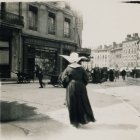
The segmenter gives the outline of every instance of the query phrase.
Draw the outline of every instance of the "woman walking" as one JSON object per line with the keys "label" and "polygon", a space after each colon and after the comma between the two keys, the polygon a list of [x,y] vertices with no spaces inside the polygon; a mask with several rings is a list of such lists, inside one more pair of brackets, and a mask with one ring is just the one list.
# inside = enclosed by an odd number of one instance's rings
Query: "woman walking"
{"label": "woman walking", "polygon": [[83,67],[79,64],[77,63],[84,57],[78,57],[78,54],[73,52],[73,53],[70,54],[70,56],[63,55],[59,55],[61,56],[70,62],[70,63],[64,71],[62,75],[62,82],[65,83],[66,89],[66,102],[68,109],[69,113],[70,123],[76,127],[78,127],[80,123],[81,124],[86,124],[89,122],[94,122],[95,120],[90,103],[88,98],[86,86],[88,82],[88,76],[86,72]]}

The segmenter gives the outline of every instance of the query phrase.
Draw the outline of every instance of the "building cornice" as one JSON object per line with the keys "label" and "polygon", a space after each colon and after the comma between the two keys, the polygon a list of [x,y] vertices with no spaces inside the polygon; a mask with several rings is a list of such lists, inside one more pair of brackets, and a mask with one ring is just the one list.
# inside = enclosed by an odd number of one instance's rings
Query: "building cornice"
{"label": "building cornice", "polygon": [[48,3],[42,2],[37,2],[37,4],[44,5],[49,9],[47,10],[53,11],[57,11],[55,12],[59,11],[64,12],[62,13],[66,14],[70,16],[74,16],[73,11],[72,10],[68,10],[64,8],[60,8],[54,5]]}
{"label": "building cornice", "polygon": [[22,32],[22,36],[25,37],[30,37],[36,39],[38,39],[48,41],[46,40],[50,41],[54,41],[53,42],[67,44],[77,46],[77,43],[64,40],[57,39],[47,38],[34,35],[23,33]]}

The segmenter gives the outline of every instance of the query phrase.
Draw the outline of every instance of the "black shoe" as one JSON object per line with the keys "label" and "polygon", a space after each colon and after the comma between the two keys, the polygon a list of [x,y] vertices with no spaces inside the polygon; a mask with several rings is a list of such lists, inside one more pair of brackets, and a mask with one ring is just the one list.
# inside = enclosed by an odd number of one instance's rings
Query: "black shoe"
{"label": "black shoe", "polygon": [[77,123],[73,123],[75,124],[71,124],[76,128],[79,128],[79,124]]}
{"label": "black shoe", "polygon": [[40,87],[38,88],[42,88],[44,87]]}

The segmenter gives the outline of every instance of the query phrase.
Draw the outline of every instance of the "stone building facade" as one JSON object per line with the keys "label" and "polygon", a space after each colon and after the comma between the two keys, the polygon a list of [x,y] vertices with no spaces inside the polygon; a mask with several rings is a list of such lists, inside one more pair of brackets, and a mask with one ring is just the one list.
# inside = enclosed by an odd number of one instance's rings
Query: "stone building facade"
{"label": "stone building facade", "polygon": [[113,43],[112,45],[101,47],[103,46],[98,47],[98,48],[91,51],[91,56],[92,58],[90,64],[91,62],[92,67],[110,67],[116,69],[120,69],[124,67],[129,68],[140,67],[140,39],[137,32],[132,35],[127,35],[127,36],[124,42],[123,40],[122,43],[118,43],[118,44],[114,42]]}
{"label": "stone building facade", "polygon": [[118,43],[113,42],[113,44],[110,50],[110,67],[117,69],[119,69],[123,66],[122,53],[122,44],[121,43],[117,44]]}
{"label": "stone building facade", "polygon": [[137,33],[132,34],[134,35],[127,35],[126,39],[122,43],[123,46],[121,47],[123,48],[122,51],[122,56],[123,66],[126,67],[135,67],[140,66],[139,61],[139,41],[140,39]]}
{"label": "stone building facade", "polygon": [[[18,71],[28,73],[32,73],[36,64],[40,65],[46,73],[50,72],[56,74],[61,72],[66,66],[67,62],[60,58],[59,54],[64,54],[69,55],[73,51],[77,51],[81,46],[81,36],[83,27],[82,24],[82,17],[78,17],[78,14],[73,10],[71,8],[66,2],[33,2],[27,3],[1,3],[1,11],[5,11],[5,13],[12,13],[17,16],[20,20],[20,24],[13,23],[12,27],[8,25],[11,32],[11,37],[9,37],[9,43],[10,45],[7,59],[2,56],[1,64],[8,59],[9,65],[9,75],[6,77],[14,77],[12,71]],[[0,21],[3,25],[3,31],[1,37],[5,34],[4,39],[10,36],[8,32],[6,33],[4,32],[5,27],[7,30],[7,23],[6,19],[5,22],[0,16]],[[0,45],[3,44],[6,49],[7,44],[1,39]],[[77,21],[79,21],[78,23],[77,25]],[[4,76],[4,72],[2,72]],[[4,51],[3,54],[4,55]]]}
{"label": "stone building facade", "polygon": [[0,5],[0,78],[7,78],[11,77],[12,72],[16,70],[20,69],[20,60],[19,60],[21,52],[21,38],[22,28],[24,27],[23,18],[23,17],[20,11],[21,7],[21,3],[9,3],[1,2]]}
{"label": "stone building facade", "polygon": [[110,48],[107,46],[102,47],[102,46],[94,50],[91,50],[91,58],[92,56],[91,63],[92,67],[109,67],[110,65],[110,61],[109,63],[110,59]]}

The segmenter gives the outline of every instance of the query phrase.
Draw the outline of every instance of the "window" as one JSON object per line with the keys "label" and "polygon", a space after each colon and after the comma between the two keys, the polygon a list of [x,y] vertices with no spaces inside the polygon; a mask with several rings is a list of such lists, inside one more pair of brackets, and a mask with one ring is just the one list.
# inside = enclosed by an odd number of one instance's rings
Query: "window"
{"label": "window", "polygon": [[37,30],[37,15],[38,11],[36,7],[30,6],[29,7],[29,29],[33,30]]}
{"label": "window", "polygon": [[9,63],[9,46],[8,42],[6,42],[0,41],[0,65],[8,65]]}
{"label": "window", "polygon": [[8,2],[10,3],[6,3],[6,11],[11,13],[18,14],[19,14],[19,9],[20,11],[19,6],[19,2]]}
{"label": "window", "polygon": [[66,18],[65,17],[64,26],[64,37],[70,37],[70,19]]}
{"label": "window", "polygon": [[53,13],[49,13],[48,18],[48,33],[51,34],[55,35],[55,14]]}

